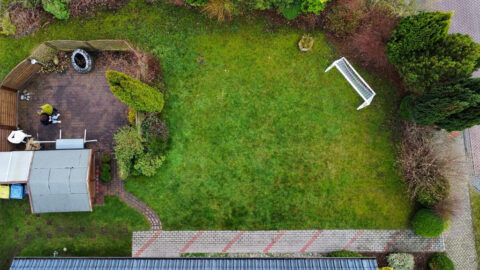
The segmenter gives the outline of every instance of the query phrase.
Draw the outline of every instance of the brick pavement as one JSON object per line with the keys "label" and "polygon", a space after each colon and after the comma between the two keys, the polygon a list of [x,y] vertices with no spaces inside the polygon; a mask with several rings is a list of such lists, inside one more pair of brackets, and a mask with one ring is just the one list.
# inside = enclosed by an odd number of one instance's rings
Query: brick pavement
{"label": "brick pavement", "polygon": [[324,253],[344,249],[361,252],[441,252],[445,251],[443,235],[437,238],[425,238],[419,237],[409,230],[286,230],[282,231],[138,231],[133,233],[132,240],[132,257],[177,257],[184,253],[270,253],[275,254],[298,253]]}
{"label": "brick pavement", "polygon": [[124,180],[120,179],[117,174],[116,160],[112,161],[112,181],[103,185],[105,186],[105,195],[117,196],[128,205],[144,215],[150,224],[152,230],[162,230],[162,225],[160,219],[157,213],[151,208],[132,194],[125,190],[124,184]]}
{"label": "brick pavement", "polygon": [[445,246],[447,254],[454,262],[456,269],[469,270],[477,270],[477,256],[475,246],[475,238],[473,229],[469,188],[469,175],[473,175],[474,173],[471,161],[465,147],[469,143],[464,141],[464,136],[458,136],[454,138],[448,136],[447,131],[440,131],[435,134],[434,142],[437,144],[436,149],[441,154],[445,154],[449,160],[452,160],[458,168],[457,172],[447,175],[450,183],[450,197],[458,201],[459,205],[459,210],[457,214],[451,218],[449,231],[445,232]]}
{"label": "brick pavement", "polygon": [[[107,68],[122,71],[124,67],[109,64],[106,60],[99,56],[95,60],[94,70],[87,74],[81,74],[70,68],[63,73],[36,74],[24,89],[32,95],[30,101],[19,100],[19,111],[18,118],[19,126],[29,134],[34,136],[38,134],[40,140],[51,141],[59,138],[59,129],[62,129],[62,138],[83,138],[85,129],[87,129],[87,139],[97,139],[99,143],[88,143],[87,147],[106,152],[111,152],[114,133],[122,126],[128,124],[127,115],[128,107],[112,94],[105,75]],[[41,125],[37,114],[38,106],[48,103],[59,110],[62,123],[48,126]],[[55,144],[43,144],[43,148],[53,149]]]}

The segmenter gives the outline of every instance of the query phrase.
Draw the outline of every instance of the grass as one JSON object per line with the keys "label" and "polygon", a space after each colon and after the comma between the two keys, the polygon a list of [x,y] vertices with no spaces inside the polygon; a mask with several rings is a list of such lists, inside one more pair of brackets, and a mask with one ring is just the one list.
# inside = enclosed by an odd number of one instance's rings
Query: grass
{"label": "grass", "polygon": [[[58,251],[60,256],[131,256],[131,232],[135,230],[148,230],[149,226],[144,217],[133,209],[127,206],[116,197],[107,197],[104,206],[95,207],[94,212],[43,214],[37,216],[26,212],[30,207],[27,199],[21,200],[0,200],[0,255],[0,269],[9,269],[9,260],[14,256],[52,256],[54,251]],[[67,251],[62,251],[65,246]]]}
{"label": "grass", "polygon": [[407,228],[413,205],[407,198],[398,170],[395,166],[395,143],[388,123],[394,117],[398,95],[394,86],[360,70],[378,93],[371,106],[361,111],[355,111],[362,100],[336,70],[324,74],[324,69],[338,56],[320,31],[310,33],[316,40],[313,51],[305,54],[299,52],[296,45],[303,32],[287,26],[276,26],[264,19],[252,15],[222,24],[211,21],[196,11],[164,4],[150,5],[135,1],[116,13],[101,13],[94,17],[57,21],[31,36],[18,39],[0,37],[0,79],[36,46],[45,40],[60,39],[127,39],[136,46],[155,53],[162,59],[163,75],[167,88],[164,116],[170,129],[171,141],[166,164],[154,178],[128,178],[127,188],[154,208],[159,214],[166,229],[293,229],[316,228]]}
{"label": "grass", "polygon": [[[472,188],[470,191],[471,208],[472,212],[473,225],[475,237],[475,244],[477,253],[480,257],[480,194],[474,190]],[[480,266],[477,268],[480,269]]]}

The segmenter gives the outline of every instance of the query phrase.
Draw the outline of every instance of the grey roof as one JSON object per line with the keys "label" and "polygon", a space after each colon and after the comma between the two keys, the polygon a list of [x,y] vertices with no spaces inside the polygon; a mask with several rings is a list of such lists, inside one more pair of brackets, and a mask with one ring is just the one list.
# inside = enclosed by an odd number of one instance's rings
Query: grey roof
{"label": "grey roof", "polygon": [[113,269],[118,270],[148,270],[152,269],[167,270],[188,270],[199,269],[218,270],[222,269],[235,270],[258,270],[262,269],[277,270],[366,270],[376,270],[378,266],[375,258],[267,258],[15,258],[9,270],[21,270],[26,269],[33,270],[42,269],[61,270],[65,269],[74,270],[86,269],[107,270]]}
{"label": "grey roof", "polygon": [[43,151],[35,151],[32,163],[29,182],[30,196],[34,213],[61,212],[91,211],[91,207],[87,184],[90,154],[91,149],[85,149],[81,150],[65,150]]}

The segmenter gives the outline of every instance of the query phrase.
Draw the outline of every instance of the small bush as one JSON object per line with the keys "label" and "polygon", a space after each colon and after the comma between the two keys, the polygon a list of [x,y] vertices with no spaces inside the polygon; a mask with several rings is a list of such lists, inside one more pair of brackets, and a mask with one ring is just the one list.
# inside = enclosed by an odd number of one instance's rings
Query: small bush
{"label": "small bush", "polygon": [[165,160],[165,156],[157,156],[150,154],[144,154],[139,157],[135,162],[134,166],[134,170],[136,175],[142,175],[150,177],[154,175],[155,175],[156,171],[162,166]]}
{"label": "small bush", "polygon": [[387,261],[389,266],[393,268],[395,270],[413,270],[414,268],[414,259],[413,255],[405,253],[395,253],[387,256]]}
{"label": "small bush", "polygon": [[109,171],[111,170],[111,166],[110,163],[105,163],[107,162],[103,163],[102,163],[101,167],[102,171]]}
{"label": "small bush", "polygon": [[101,171],[100,178],[102,182],[110,182],[112,178],[111,172],[109,171]]}
{"label": "small bush", "polygon": [[131,107],[129,107],[128,114],[128,120],[131,125],[135,125],[136,123],[136,110]]}
{"label": "small bush", "polygon": [[345,250],[337,250],[339,251],[335,251],[328,253],[328,257],[363,257],[361,254],[353,251]]}
{"label": "small bush", "polygon": [[304,52],[312,50],[314,42],[314,41],[313,37],[307,34],[303,35],[298,44],[299,47],[301,51],[305,51]]}
{"label": "small bush", "polygon": [[[420,209],[415,215],[412,221],[412,226],[415,233],[420,236],[428,238],[432,238],[440,236],[443,231],[447,228],[447,223],[441,218],[430,210],[426,209]],[[397,267],[393,266],[395,269]]]}
{"label": "small bush", "polygon": [[103,155],[102,158],[102,162],[105,163],[110,163],[111,161],[111,156],[109,155]]}
{"label": "small bush", "polygon": [[234,6],[230,1],[226,0],[211,0],[202,8],[202,12],[206,13],[209,18],[213,18],[216,19],[221,22],[227,20],[231,18],[233,12]]}
{"label": "small bush", "polygon": [[15,35],[16,29],[15,25],[12,22],[10,18],[9,12],[5,12],[1,18],[0,23],[0,34],[8,36],[11,35]]}
{"label": "small bush", "polygon": [[158,113],[162,111],[164,104],[163,94],[156,89],[123,73],[111,70],[106,71],[107,80],[111,86],[110,89],[114,95],[126,104],[138,111],[151,112],[156,112]]}
{"label": "small bush", "polygon": [[42,0],[43,9],[48,12],[54,15],[57,19],[64,20],[69,19],[70,15],[70,13],[68,5],[68,0]]}
{"label": "small bush", "polygon": [[287,6],[283,8],[280,8],[279,11],[286,19],[291,20],[296,18],[302,13],[302,9],[301,4],[297,3],[293,3],[293,4]]}
{"label": "small bush", "polygon": [[444,254],[439,253],[434,255],[430,258],[428,263],[429,269],[434,270],[453,270],[455,269],[454,265],[452,261],[449,257]]}

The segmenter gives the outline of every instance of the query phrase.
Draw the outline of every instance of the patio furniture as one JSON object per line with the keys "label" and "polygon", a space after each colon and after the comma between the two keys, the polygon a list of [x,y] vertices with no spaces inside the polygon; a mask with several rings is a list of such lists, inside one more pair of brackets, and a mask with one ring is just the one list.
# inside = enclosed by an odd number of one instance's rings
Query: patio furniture
{"label": "patio furniture", "polygon": [[8,139],[9,142],[15,144],[26,143],[25,139],[31,137],[31,135],[29,135],[25,134],[22,130],[15,130],[11,132],[7,139]]}
{"label": "patio furniture", "polygon": [[54,141],[37,141],[34,143],[55,143],[56,145],[56,149],[60,150],[61,149],[84,149],[86,143],[97,142],[99,141],[97,140],[87,140],[86,138],[86,134],[87,130],[85,128],[84,133],[84,137],[79,139],[62,139],[62,132],[60,129],[59,138]]}

